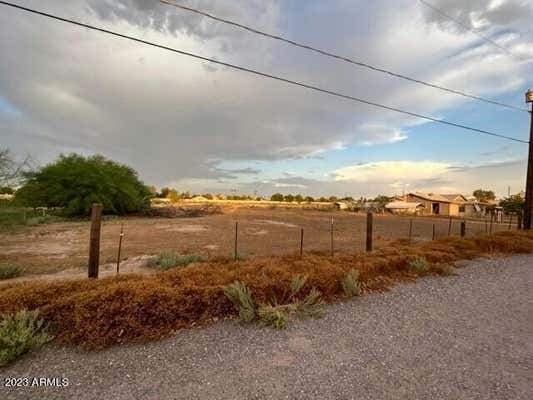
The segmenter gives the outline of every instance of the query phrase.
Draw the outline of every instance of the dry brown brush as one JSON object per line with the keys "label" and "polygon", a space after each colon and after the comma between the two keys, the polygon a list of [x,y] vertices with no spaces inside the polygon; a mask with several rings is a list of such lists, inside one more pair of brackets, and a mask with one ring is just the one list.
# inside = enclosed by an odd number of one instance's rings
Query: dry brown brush
{"label": "dry brown brush", "polygon": [[55,283],[43,282],[25,282],[3,286],[0,295],[0,313],[10,313],[25,309],[33,310],[38,308],[45,321],[59,327],[58,338],[66,343],[81,344],[88,348],[100,348],[123,342],[142,341],[160,338],[178,329],[236,315],[235,308],[224,292],[224,288],[236,281],[242,282],[249,288],[258,304],[267,304],[273,298],[282,299],[291,295],[291,282],[298,276],[307,276],[307,282],[301,293],[304,297],[314,288],[319,291],[324,302],[332,302],[345,297],[342,282],[350,271],[357,270],[361,293],[385,291],[398,281],[416,279],[419,274],[409,267],[412,260],[425,258],[430,269],[423,273],[447,275],[444,267],[455,261],[489,255],[533,252],[533,234],[522,232],[506,232],[501,234],[467,238],[451,237],[410,247],[400,243],[370,253],[339,254],[334,257],[316,252],[306,254],[302,260],[296,256],[251,259],[240,263],[225,259],[216,259],[147,276],[131,275],[95,280],[64,281]]}

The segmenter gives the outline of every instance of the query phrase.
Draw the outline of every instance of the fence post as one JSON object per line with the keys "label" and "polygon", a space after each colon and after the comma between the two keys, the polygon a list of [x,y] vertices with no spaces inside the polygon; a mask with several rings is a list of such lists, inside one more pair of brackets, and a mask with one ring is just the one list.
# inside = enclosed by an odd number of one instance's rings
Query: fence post
{"label": "fence post", "polygon": [[334,254],[334,230],[333,232],[334,225],[333,218],[331,218],[330,231],[330,239],[331,255],[333,258]]}
{"label": "fence post", "polygon": [[409,228],[409,237],[408,242],[410,246],[412,242],[412,229],[413,221],[414,220],[410,219]]}
{"label": "fence post", "polygon": [[119,237],[119,242],[117,260],[117,265],[116,272],[117,270],[117,275],[119,275],[120,268],[121,252],[122,241],[124,236],[123,228],[123,224],[121,224],[121,229]]}
{"label": "fence post", "polygon": [[303,251],[304,233],[304,228],[301,228],[300,241],[300,259],[304,258],[303,257]]}
{"label": "fence post", "polygon": [[452,235],[451,234],[452,226],[452,216],[450,216],[449,221],[448,236]]}
{"label": "fence post", "polygon": [[510,214],[509,217],[509,221],[508,230],[511,230],[513,218],[513,214]]}
{"label": "fence post", "polygon": [[91,216],[90,241],[88,273],[88,278],[98,278],[99,266],[100,237],[101,229],[101,220],[103,205],[99,203],[93,203],[92,207]]}
{"label": "fence post", "polygon": [[491,216],[489,230],[489,234],[492,234],[493,224],[494,216],[492,213]]}
{"label": "fence post", "polygon": [[433,224],[432,231],[432,240],[435,240],[436,239],[435,224]]}
{"label": "fence post", "polygon": [[373,243],[372,244],[373,238],[373,213],[368,211],[367,216],[367,222],[366,243],[366,251],[372,251]]}
{"label": "fence post", "polygon": [[488,232],[488,224],[486,214],[485,216],[485,234],[489,233]]}
{"label": "fence post", "polygon": [[236,262],[238,259],[238,221],[236,221],[235,224],[235,235],[234,252],[234,258]]}
{"label": "fence post", "polygon": [[461,237],[465,237],[466,233],[466,223],[467,222],[463,221],[461,223]]}
{"label": "fence post", "polygon": [[517,229],[520,230],[522,229],[522,226],[523,216],[521,211],[518,211],[517,218]]}

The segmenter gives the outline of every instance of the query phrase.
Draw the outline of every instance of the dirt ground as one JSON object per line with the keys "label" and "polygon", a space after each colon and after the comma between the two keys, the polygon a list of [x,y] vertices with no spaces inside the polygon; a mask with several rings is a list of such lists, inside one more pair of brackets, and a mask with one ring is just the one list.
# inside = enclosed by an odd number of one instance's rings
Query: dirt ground
{"label": "dirt ground", "polygon": [[[220,256],[234,256],[235,222],[239,222],[238,243],[238,254],[243,257],[265,256],[295,253],[299,251],[300,241],[300,229],[304,227],[304,251],[330,251],[331,241],[330,229],[333,218],[334,244],[335,251],[357,251],[365,248],[366,216],[343,211],[328,211],[293,209],[255,209],[238,208],[224,210],[223,214],[192,218],[163,218],[129,217],[103,221],[100,263],[102,276],[115,273],[119,234],[122,223],[125,231],[121,260],[121,272],[150,272],[143,265],[147,256],[170,250],[185,254],[200,254],[207,257]],[[0,262],[11,262],[24,267],[26,277],[17,279],[47,275],[46,278],[85,276],[88,255],[89,233],[89,222],[60,222],[29,228],[11,233],[0,233]],[[448,236],[449,220],[441,218],[417,217],[413,218],[387,215],[374,215],[374,241],[376,248],[395,240],[408,237],[410,221],[413,221],[412,242],[431,240],[435,223],[436,237]],[[488,228],[484,221],[467,221],[467,236],[484,234]],[[508,224],[493,224],[493,232],[510,229]],[[459,234],[461,220],[453,220],[452,234]]]}

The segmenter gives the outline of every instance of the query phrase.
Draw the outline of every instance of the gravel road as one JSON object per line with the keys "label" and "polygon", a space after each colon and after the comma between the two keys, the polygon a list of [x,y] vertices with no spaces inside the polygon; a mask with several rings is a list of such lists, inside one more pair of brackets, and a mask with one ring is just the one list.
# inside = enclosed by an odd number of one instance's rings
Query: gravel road
{"label": "gravel road", "polygon": [[[89,353],[80,350],[52,345],[29,355],[8,369],[1,370],[0,398],[5,399],[261,399],[499,399],[533,399],[533,256],[520,255],[504,259],[478,260],[459,270],[459,276],[423,279],[414,284],[401,284],[389,293],[366,296],[328,307],[326,318],[298,322],[283,332],[251,326],[244,327],[230,321],[222,322],[207,328],[186,330],[166,340],[145,345],[130,345]],[[4,377],[66,377],[70,383],[67,388],[5,388]]]}

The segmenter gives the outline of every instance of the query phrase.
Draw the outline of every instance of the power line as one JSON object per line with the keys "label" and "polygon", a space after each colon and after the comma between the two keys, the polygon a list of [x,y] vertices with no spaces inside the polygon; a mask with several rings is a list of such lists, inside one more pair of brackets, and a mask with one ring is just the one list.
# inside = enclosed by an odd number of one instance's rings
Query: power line
{"label": "power line", "polygon": [[0,4],[6,5],[12,7],[28,12],[75,25],[96,31],[123,38],[147,45],[216,64],[279,81],[342,98],[407,115],[418,118],[434,122],[467,130],[481,134],[497,137],[521,143],[530,143],[528,141],[472,127],[444,120],[431,117],[416,113],[377,103],[371,101],[340,93],[308,84],[281,77],[244,67],[220,61],[155,43],[124,34],[61,17],[0,0]]}
{"label": "power line", "polygon": [[217,21],[234,26],[247,31],[266,37],[284,42],[294,46],[315,52],[325,56],[330,57],[355,65],[378,72],[436,89],[457,95],[495,105],[524,112],[529,112],[524,108],[500,102],[460,91],[424,81],[394,72],[343,56],[338,55],[309,45],[300,43],[284,37],[264,32],[253,28],[230,20],[224,19],[202,11],[167,0],[160,0],[162,3],[170,5],[183,10],[198,14]]}
{"label": "power line", "polygon": [[[437,13],[442,16],[454,22],[458,25],[464,29],[469,31],[473,33],[485,41],[504,52],[525,62],[529,62],[529,60],[511,52],[509,49],[499,44],[495,41],[484,35],[479,33],[469,26],[463,23],[457,19],[441,10],[428,2],[424,0],[418,0],[423,4]],[[528,111],[526,108],[522,110]]]}

